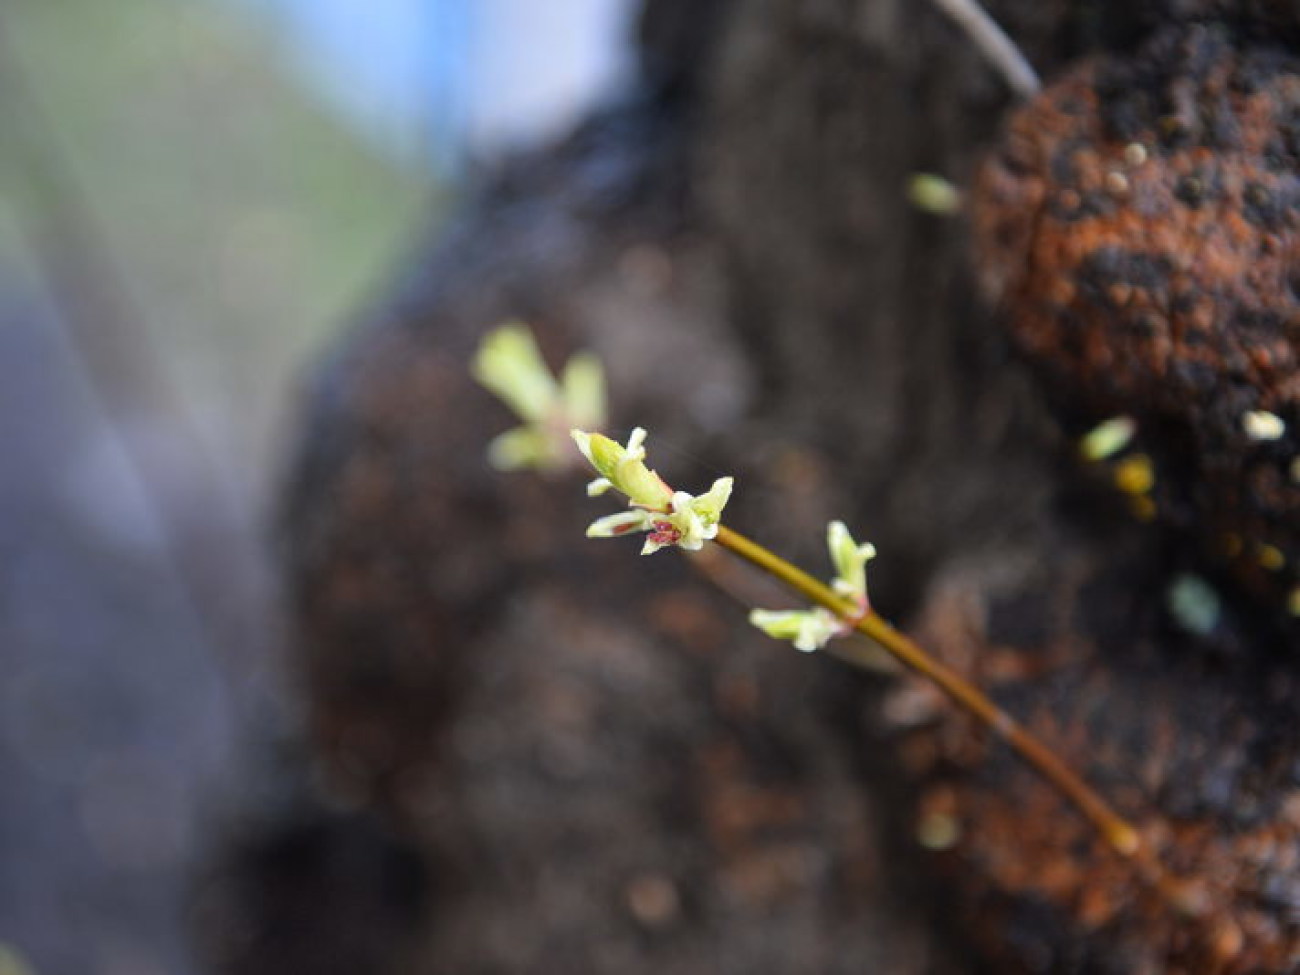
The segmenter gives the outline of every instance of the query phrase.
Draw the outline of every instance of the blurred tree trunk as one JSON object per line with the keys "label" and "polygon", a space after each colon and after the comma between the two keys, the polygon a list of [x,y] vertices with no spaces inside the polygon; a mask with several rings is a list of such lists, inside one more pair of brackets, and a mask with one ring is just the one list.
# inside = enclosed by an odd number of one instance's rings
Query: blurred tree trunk
{"label": "blurred tree trunk", "polygon": [[[966,225],[914,211],[903,192],[912,172],[936,171],[966,186],[1013,102],[970,41],[926,3],[897,0],[650,0],[643,20],[641,88],[554,147],[507,161],[479,190],[452,231],[413,263],[398,294],[320,370],[287,503],[288,570],[300,622],[296,650],[329,793],[380,812],[430,880],[388,968],[421,971],[921,972],[970,970],[972,943],[994,971],[1276,971],[1295,961],[1295,903],[1297,726],[1277,688],[1294,686],[1294,663],[1275,649],[1292,638],[1224,582],[1225,620],[1212,636],[1190,640],[1164,613],[1169,580],[1198,562],[1180,533],[1140,522],[1069,463],[1069,391],[1044,395],[974,292]],[[1176,917],[1035,778],[910,678],[867,677],[767,641],[746,626],[744,613],[673,552],[643,561],[618,543],[586,543],[581,527],[597,513],[574,480],[491,473],[483,445],[511,421],[467,376],[466,364],[483,332],[509,316],[532,320],[552,361],[587,346],[609,363],[616,427],[648,426],[652,456],[669,480],[694,489],[724,470],[738,477],[730,521],[820,572],[825,521],[840,516],[880,547],[872,600],[982,682],[1116,800],[1210,904],[1205,921]],[[1244,44],[1291,29],[1287,4],[1003,0],[987,6],[1046,79],[1095,50],[1129,58],[1156,29],[1209,18]],[[254,922],[255,937],[229,970],[259,971],[258,952],[296,950]],[[373,963],[373,956],[329,954],[325,934],[312,941],[312,965]],[[957,828],[936,854],[916,842],[937,821]]]}

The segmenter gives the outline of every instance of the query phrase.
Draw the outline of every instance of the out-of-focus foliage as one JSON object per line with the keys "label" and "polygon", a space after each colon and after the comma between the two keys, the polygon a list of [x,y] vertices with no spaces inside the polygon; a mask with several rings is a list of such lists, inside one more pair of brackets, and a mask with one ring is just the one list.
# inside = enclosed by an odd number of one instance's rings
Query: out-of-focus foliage
{"label": "out-of-focus foliage", "polygon": [[281,418],[293,402],[293,376],[327,331],[352,315],[432,209],[429,176],[399,169],[294,82],[272,40],[231,8],[191,0],[12,0],[0,7],[0,459],[0,669],[0,971],[194,972],[187,936],[206,903],[193,872],[229,805],[246,797],[221,792],[250,723],[251,700],[270,683],[275,629],[261,515],[279,462]]}
{"label": "out-of-focus foliage", "polygon": [[[290,367],[373,286],[411,230],[411,216],[430,193],[426,175],[399,170],[292,82],[273,41],[228,8],[207,3],[148,0],[46,2],[19,0],[6,6],[3,25],[34,97],[113,254],[115,265],[225,454],[263,465]],[[11,177],[0,188],[7,214],[42,204]],[[12,174],[11,159],[0,172]]]}

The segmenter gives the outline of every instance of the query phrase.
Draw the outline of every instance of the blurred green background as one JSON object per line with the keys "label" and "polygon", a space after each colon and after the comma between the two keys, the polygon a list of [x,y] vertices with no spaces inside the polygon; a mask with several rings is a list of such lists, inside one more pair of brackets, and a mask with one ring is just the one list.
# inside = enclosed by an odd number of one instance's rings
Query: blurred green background
{"label": "blurred green background", "polygon": [[223,808],[236,808],[249,721],[266,721],[281,687],[274,675],[276,606],[267,517],[293,414],[293,388],[318,348],[383,282],[414,233],[436,223],[443,197],[434,169],[384,153],[294,77],[280,39],[249,10],[176,0],[10,0],[0,14],[0,552],[0,667],[0,975],[40,972],[164,973],[200,970],[191,942],[195,871],[221,828]]}
{"label": "blurred green background", "polygon": [[618,82],[630,0],[573,0],[556,6],[513,0],[8,0],[0,10],[0,975],[39,973],[158,975],[210,969],[193,945],[207,907],[205,866],[236,823],[277,788],[269,743],[294,719],[279,666],[280,616],[273,551],[275,486],[292,447],[299,386],[331,338],[412,269],[481,159],[557,131]]}
{"label": "blurred green background", "polygon": [[305,356],[376,284],[418,222],[431,220],[434,174],[381,155],[294,81],[264,24],[225,6],[169,0],[116,0],[112,3],[10,0],[3,20],[10,71],[20,70],[26,91],[5,99],[11,149],[16,119],[17,139],[40,140],[45,158],[28,163],[41,168],[55,154],[63,173],[40,173],[40,185],[6,159],[2,227],[5,262],[32,267],[22,228],[50,202],[43,193],[65,193],[71,180],[86,202],[84,214],[117,275],[140,314],[142,335],[155,345],[223,456],[238,464],[241,480],[265,469],[271,434],[281,421],[286,380]]}

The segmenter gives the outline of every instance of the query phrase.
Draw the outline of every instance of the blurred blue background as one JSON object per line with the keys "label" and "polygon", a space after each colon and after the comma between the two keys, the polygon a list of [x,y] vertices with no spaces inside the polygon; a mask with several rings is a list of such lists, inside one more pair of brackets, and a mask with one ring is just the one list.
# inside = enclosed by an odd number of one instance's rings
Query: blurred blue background
{"label": "blurred blue background", "polygon": [[632,0],[112,0],[8,0],[0,13],[0,504],[0,975],[37,972],[157,975],[200,971],[190,938],[194,867],[230,812],[245,802],[247,748],[284,714],[269,511],[291,436],[296,381],[328,338],[386,286],[418,236],[427,239],[480,159],[557,135],[594,102],[616,94],[628,71]]}
{"label": "blurred blue background", "polygon": [[298,75],[386,152],[415,163],[430,162],[453,172],[468,154],[481,153],[550,135],[570,124],[594,96],[619,84],[628,63],[621,42],[630,27],[632,4],[627,0],[566,0],[562,4],[525,0],[376,0],[358,17],[358,5],[348,0],[229,0],[273,22],[292,49]]}

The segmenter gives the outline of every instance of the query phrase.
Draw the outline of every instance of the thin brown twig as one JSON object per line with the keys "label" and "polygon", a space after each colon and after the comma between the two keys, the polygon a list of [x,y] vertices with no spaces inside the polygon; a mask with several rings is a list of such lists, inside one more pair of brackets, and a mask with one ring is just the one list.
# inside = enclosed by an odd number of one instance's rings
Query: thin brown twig
{"label": "thin brown twig", "polygon": [[[715,540],[718,544],[776,577],[809,600],[833,612],[909,668],[937,684],[956,703],[986,725],[1079,810],[1115,853],[1135,864],[1139,878],[1167,904],[1183,916],[1208,921],[1207,906],[1195,888],[1168,872],[1136,828],[1122,817],[1064,761],[966,679],[933,657],[871,609],[865,610],[835,593],[831,588],[759,544],[721,524]],[[871,666],[862,659],[864,647],[847,641],[833,641],[825,648],[832,656],[857,666]]]}
{"label": "thin brown twig", "polygon": [[[765,569],[815,603],[839,615],[910,668],[934,682],[959,705],[992,730],[1079,809],[1117,853],[1126,858],[1133,858],[1143,846],[1140,834],[1070,768],[1020,724],[964,678],[934,658],[872,610],[865,613],[819,581],[753,541],[721,525],[716,540],[722,546]],[[828,646],[835,655],[852,659],[853,651],[831,642]]]}

